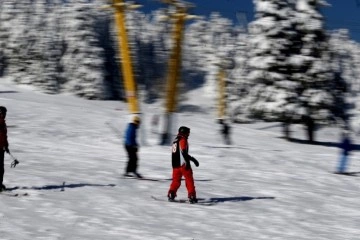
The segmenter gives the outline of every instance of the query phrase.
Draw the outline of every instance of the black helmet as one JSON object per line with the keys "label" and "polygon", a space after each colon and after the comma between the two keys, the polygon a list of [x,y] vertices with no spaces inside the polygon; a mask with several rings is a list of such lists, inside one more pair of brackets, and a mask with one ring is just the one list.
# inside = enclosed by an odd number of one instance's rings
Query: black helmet
{"label": "black helmet", "polygon": [[4,114],[2,115],[6,116],[7,111],[6,107],[2,106],[0,106],[0,114]]}
{"label": "black helmet", "polygon": [[189,134],[190,132],[190,128],[189,128],[185,126],[181,126],[178,131],[180,133],[185,134]]}

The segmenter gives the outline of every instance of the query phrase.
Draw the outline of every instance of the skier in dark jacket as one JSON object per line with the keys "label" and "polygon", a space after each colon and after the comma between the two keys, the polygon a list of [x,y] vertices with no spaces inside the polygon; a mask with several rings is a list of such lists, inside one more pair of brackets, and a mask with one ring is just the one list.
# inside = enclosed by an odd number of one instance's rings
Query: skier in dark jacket
{"label": "skier in dark jacket", "polygon": [[0,106],[0,183],[1,185],[0,192],[6,189],[5,185],[3,184],[4,170],[4,154],[5,152],[10,153],[8,146],[9,148],[9,146],[7,138],[7,128],[5,119],[6,117],[7,110],[4,106]]}
{"label": "skier in dark jacket", "polygon": [[220,131],[223,136],[225,144],[230,145],[231,145],[230,134],[230,127],[228,123],[223,119],[219,119],[219,121],[218,121],[221,126],[221,131]]}
{"label": "skier in dark jacket", "polygon": [[128,124],[125,134],[125,140],[124,144],[128,155],[128,160],[127,165],[124,176],[127,177],[136,177],[141,178],[142,176],[137,172],[138,162],[138,157],[137,153],[139,147],[137,141],[137,131],[140,124],[140,119],[138,116],[134,116],[132,120],[133,121]]}
{"label": "skier in dark jacket", "polygon": [[337,173],[345,173],[348,161],[348,157],[353,149],[353,146],[350,139],[349,134],[346,130],[343,134],[342,142],[340,145],[340,147],[342,150],[338,165],[337,169]]}
{"label": "skier in dark jacket", "polygon": [[190,203],[196,203],[197,201],[195,188],[192,167],[191,169],[190,161],[193,161],[196,167],[199,167],[199,162],[193,157],[188,154],[189,149],[188,140],[187,140],[190,134],[190,128],[183,126],[181,126],[178,131],[178,136],[174,139],[172,147],[172,166],[173,170],[172,177],[172,182],[169,189],[168,194],[168,200],[172,201],[175,199],[177,191],[180,188],[182,176],[184,176],[185,180],[186,187],[188,192],[188,196]]}

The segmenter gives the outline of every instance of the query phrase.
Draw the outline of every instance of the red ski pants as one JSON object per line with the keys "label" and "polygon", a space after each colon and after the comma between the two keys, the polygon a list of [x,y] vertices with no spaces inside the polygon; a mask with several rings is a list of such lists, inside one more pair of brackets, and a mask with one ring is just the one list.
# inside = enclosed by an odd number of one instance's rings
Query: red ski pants
{"label": "red ski pants", "polygon": [[171,185],[170,186],[169,193],[172,192],[176,194],[177,191],[181,185],[181,180],[184,175],[186,187],[188,192],[188,197],[193,196],[197,197],[196,196],[195,186],[194,183],[193,172],[191,168],[189,168],[187,169],[185,163],[183,166],[175,168],[173,168],[172,181]]}

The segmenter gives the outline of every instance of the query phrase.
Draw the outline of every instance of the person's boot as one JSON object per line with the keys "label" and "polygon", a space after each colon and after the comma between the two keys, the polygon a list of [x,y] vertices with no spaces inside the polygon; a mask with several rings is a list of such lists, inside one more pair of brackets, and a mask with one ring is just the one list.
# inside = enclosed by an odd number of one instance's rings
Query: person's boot
{"label": "person's boot", "polygon": [[173,192],[169,192],[168,195],[168,201],[174,201],[176,196],[177,195]]}
{"label": "person's boot", "polygon": [[138,178],[143,178],[143,176],[137,172],[134,172],[135,176]]}
{"label": "person's boot", "polygon": [[198,201],[196,197],[196,196],[193,195],[189,197],[189,201],[191,204],[199,202]]}

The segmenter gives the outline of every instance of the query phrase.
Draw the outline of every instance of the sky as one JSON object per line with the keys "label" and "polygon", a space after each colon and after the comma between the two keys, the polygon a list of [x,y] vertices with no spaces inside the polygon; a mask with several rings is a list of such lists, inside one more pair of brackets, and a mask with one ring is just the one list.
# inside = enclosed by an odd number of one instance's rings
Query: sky
{"label": "sky", "polygon": [[[127,159],[122,140],[129,117],[126,104],[118,101],[101,101],[76,98],[65,94],[57,95],[47,95],[19,86],[14,86],[1,79],[0,88],[0,104],[7,107],[8,138],[11,152],[21,163],[15,168],[10,168],[12,157],[5,156],[5,184],[10,191],[0,194],[0,235],[2,240],[91,240],[95,239],[108,240],[126,239],[131,240],[203,240],[274,239],[319,240],[358,239],[360,212],[360,160],[360,151],[353,152],[347,170],[356,174],[352,176],[333,174],[341,151],[336,147],[339,140],[339,128],[322,128],[316,133],[317,143],[313,145],[306,144],[302,126],[292,125],[294,142],[287,142],[282,137],[279,123],[232,124],[232,145],[224,145],[219,134],[213,97],[200,88],[188,94],[181,103],[181,112],[177,113],[176,127],[183,125],[191,128],[189,153],[198,159],[200,167],[193,167],[196,188],[198,197],[207,199],[211,205],[169,203],[166,199],[171,177],[171,147],[159,145],[160,127],[150,125],[152,117],[162,113],[161,102],[142,104],[142,122],[140,136],[142,140],[139,151],[139,172],[150,180],[122,179]],[[184,182],[178,192],[178,198],[184,199],[187,195]],[[359,150],[359,141],[354,137],[354,143]],[[156,202],[151,196],[166,200]]]}
{"label": "sky", "polygon": [[[350,30],[350,38],[360,43],[360,0],[328,0],[327,2],[332,6],[323,8],[324,15],[326,19],[326,25],[328,29],[346,28]],[[245,14],[249,22],[254,18],[254,8],[252,0],[191,0],[187,2],[193,3],[196,7],[192,11],[193,14],[208,16],[213,11],[219,11],[223,16],[233,20],[234,23],[238,23],[237,13]],[[154,0],[142,0],[138,1],[144,5],[144,10],[159,8],[159,4]]]}

